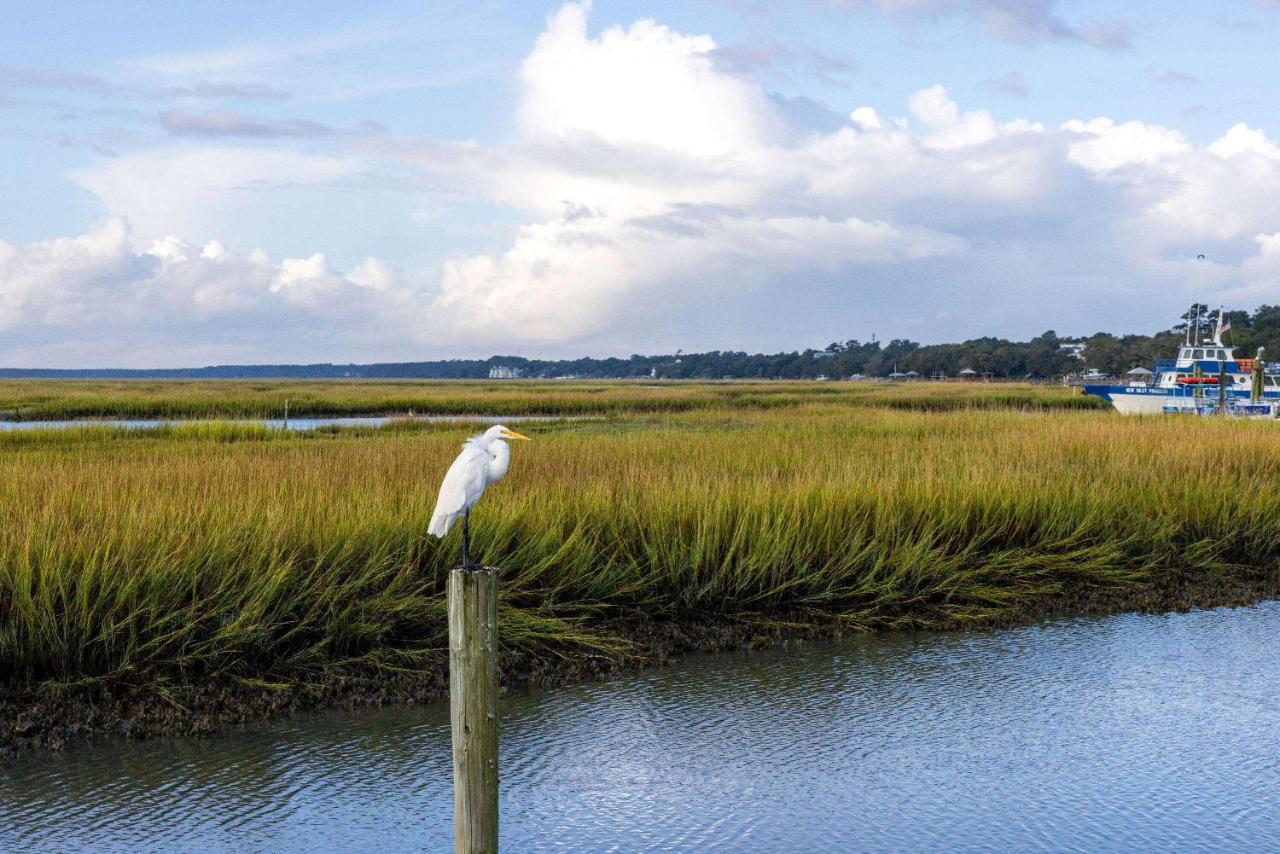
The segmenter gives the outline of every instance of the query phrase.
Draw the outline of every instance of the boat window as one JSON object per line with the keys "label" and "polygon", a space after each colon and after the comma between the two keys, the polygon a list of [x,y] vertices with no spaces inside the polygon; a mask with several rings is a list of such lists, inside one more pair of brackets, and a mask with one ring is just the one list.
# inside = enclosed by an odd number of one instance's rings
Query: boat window
{"label": "boat window", "polygon": [[1200,349],[1193,350],[1192,358],[1196,359],[1200,359],[1204,358],[1204,351]]}

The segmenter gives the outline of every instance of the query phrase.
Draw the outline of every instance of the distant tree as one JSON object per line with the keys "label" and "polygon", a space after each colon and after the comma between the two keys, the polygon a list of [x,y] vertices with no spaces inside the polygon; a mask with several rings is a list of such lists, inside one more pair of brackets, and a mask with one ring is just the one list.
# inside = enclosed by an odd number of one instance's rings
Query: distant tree
{"label": "distant tree", "polygon": [[1174,327],[1173,331],[1185,334],[1189,325],[1193,325],[1194,338],[1197,342],[1212,334],[1214,324],[1216,320],[1216,315],[1207,304],[1196,302],[1181,317],[1182,322]]}

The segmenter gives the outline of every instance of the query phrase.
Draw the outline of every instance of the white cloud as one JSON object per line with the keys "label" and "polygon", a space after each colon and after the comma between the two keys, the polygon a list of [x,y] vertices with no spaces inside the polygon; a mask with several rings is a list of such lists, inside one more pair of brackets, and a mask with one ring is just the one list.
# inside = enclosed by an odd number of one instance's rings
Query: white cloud
{"label": "white cloud", "polygon": [[[739,286],[755,280],[869,263],[925,258],[963,251],[963,240],[923,228],[899,229],[885,223],[795,216],[748,218],[720,210],[698,208],[624,221],[605,216],[572,216],[522,229],[513,247],[500,256],[475,256],[447,263],[438,307],[445,313],[449,327],[469,337],[495,343],[508,340],[557,341],[614,330],[641,304],[661,303],[677,314],[703,298],[732,299]],[[737,281],[689,293],[689,278],[726,265]]]}
{"label": "white cloud", "polygon": [[348,280],[362,286],[381,291],[389,290],[395,285],[396,279],[394,270],[386,263],[374,257],[368,257],[349,272],[346,276]]}
{"label": "white cloud", "polygon": [[863,106],[852,111],[850,117],[854,124],[865,130],[878,130],[882,128],[882,122],[877,112],[871,107]]}
{"label": "white cloud", "polygon": [[96,166],[72,174],[71,179],[98,197],[110,215],[126,217],[141,237],[153,240],[174,233],[190,238],[208,239],[222,236],[236,220],[262,204],[263,197],[298,188],[325,188],[366,171],[368,165],[360,156],[317,155],[277,149],[214,147],[181,147],[145,151],[108,159]]}
{"label": "white cloud", "polygon": [[1207,150],[1211,153],[1223,158],[1229,158],[1245,155],[1258,155],[1274,161],[1280,161],[1280,148],[1266,137],[1261,131],[1250,128],[1245,123],[1238,123],[1227,131],[1223,136],[1210,144]]}
{"label": "white cloud", "polygon": [[317,360],[333,358],[333,350],[393,353],[403,359],[420,341],[420,319],[430,300],[416,289],[380,290],[365,283],[371,269],[390,279],[391,269],[375,258],[364,262],[365,282],[330,272],[322,255],[274,262],[260,249],[242,258],[214,241],[199,249],[171,236],[154,242],[146,252],[134,249],[126,221],[113,217],[83,236],[15,245],[0,241],[0,328],[5,331],[0,361],[15,366],[177,366],[229,360],[261,359],[268,351],[284,359]]}
{"label": "white cloud", "polygon": [[[1236,240],[1266,218],[1260,206],[1229,215],[1206,198],[1210,187],[1242,188],[1241,152],[1267,156],[1269,143],[1255,131],[1235,129],[1204,150],[1174,129],[1101,117],[1067,122],[1057,131],[1027,120],[999,121],[986,110],[962,110],[940,84],[915,93],[907,106],[918,125],[859,106],[843,129],[796,138],[773,130],[780,120],[770,103],[743,80],[705,61],[715,46],[709,38],[683,36],[650,22],[589,34],[586,5],[568,5],[555,15],[524,65],[523,135],[510,143],[495,199],[534,211],[579,211],[526,226],[505,252],[470,256],[447,264],[441,304],[461,326],[536,340],[615,340],[621,318],[634,318],[637,306],[660,301],[674,314],[700,310],[737,297],[708,283],[706,271],[731,269],[743,282],[766,277],[774,288],[792,289],[829,264],[847,279],[846,305],[886,312],[886,281],[937,274],[937,259],[948,258],[947,285],[971,298],[996,299],[987,289],[992,281],[1008,281],[1018,292],[1055,294],[1072,287],[1101,290],[1116,315],[1138,316],[1156,300],[1174,307],[1185,289],[1169,289],[1167,257],[1189,252],[1197,241]],[[874,223],[888,237],[890,266],[853,233]],[[640,78],[647,85],[632,114],[633,87]],[[1268,180],[1280,180],[1280,171],[1266,165]],[[1107,276],[1125,279],[1107,291]],[[1074,318],[1097,315],[1099,303]]]}
{"label": "white cloud", "polygon": [[[74,177],[137,230],[138,252],[120,219],[80,238],[17,246],[0,243],[0,310],[33,341],[62,340],[68,354],[82,341],[80,362],[188,363],[202,353],[221,359],[425,357],[513,352],[626,352],[698,347],[798,346],[874,332],[930,338],[985,334],[1027,335],[1052,322],[1061,332],[1172,321],[1192,286],[1201,299],[1240,291],[1274,302],[1275,235],[1280,233],[1280,148],[1259,130],[1239,124],[1205,147],[1173,128],[1106,117],[1073,119],[1056,128],[960,106],[941,84],[912,94],[901,117],[858,105],[836,129],[795,128],[774,99],[715,56],[715,41],[646,21],[591,33],[587,4],[567,4],[552,16],[520,68],[515,131],[500,144],[401,137],[361,140],[356,148],[190,146],[138,152],[104,162]],[[432,208],[427,223],[455,225],[441,199],[522,217],[503,238],[458,251],[430,275],[403,272],[359,250],[354,268],[324,240],[292,245],[280,262],[261,250],[236,255],[252,242],[227,236],[246,221],[284,228],[279,199],[300,189],[324,195],[346,236],[374,231],[331,189],[388,175]],[[1202,251],[1215,257],[1212,281],[1190,260]],[[0,352],[30,363],[44,347]],[[126,334],[105,332],[103,317],[121,318]]]}
{"label": "white cloud", "polygon": [[1191,149],[1189,141],[1179,132],[1159,126],[1133,121],[1117,124],[1109,118],[1102,117],[1087,121],[1073,120],[1064,123],[1063,129],[1080,137],[1069,149],[1067,159],[1096,172],[1105,172],[1136,164],[1155,164],[1170,155],[1185,152]]}
{"label": "white cloud", "polygon": [[532,140],[555,143],[599,140],[611,145],[674,151],[682,156],[728,158],[760,145],[777,132],[767,98],[757,86],[718,70],[713,60],[714,42],[709,36],[684,36],[650,20],[642,20],[625,29],[613,26],[592,39],[587,34],[588,3],[567,4],[554,14],[520,70],[525,93],[519,113],[523,132]]}
{"label": "white cloud", "polygon": [[910,109],[931,131],[923,140],[927,147],[943,149],[959,148],[983,143],[995,138],[998,133],[997,125],[991,114],[986,111],[961,112],[957,104],[949,98],[945,87],[939,84],[917,92],[909,100]]}

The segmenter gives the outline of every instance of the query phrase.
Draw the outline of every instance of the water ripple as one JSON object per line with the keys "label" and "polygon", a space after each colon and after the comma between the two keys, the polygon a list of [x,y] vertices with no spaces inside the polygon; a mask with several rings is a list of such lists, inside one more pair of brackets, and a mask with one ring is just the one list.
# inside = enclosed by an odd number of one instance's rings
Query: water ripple
{"label": "water ripple", "polygon": [[[1280,837],[1280,603],[1250,608],[1068,620],[1008,631],[957,635],[888,635],[776,652],[690,658],[664,670],[610,682],[505,697],[502,712],[502,838],[507,850],[599,851],[992,850],[1262,850]],[[0,849],[126,851],[445,850],[452,839],[448,709],[436,707],[359,713],[329,713],[197,741],[91,745],[60,755],[29,755],[0,773]]]}

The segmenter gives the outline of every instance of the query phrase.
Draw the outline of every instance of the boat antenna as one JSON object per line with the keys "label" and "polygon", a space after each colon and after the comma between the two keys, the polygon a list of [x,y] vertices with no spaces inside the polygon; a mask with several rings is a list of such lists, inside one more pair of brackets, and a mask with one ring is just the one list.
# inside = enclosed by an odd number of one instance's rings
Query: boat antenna
{"label": "boat antenna", "polygon": [[[1187,334],[1187,345],[1192,346],[1198,344],[1200,335],[1199,326],[1200,312],[1201,306],[1198,300],[1194,300],[1192,307],[1192,311],[1194,314],[1194,319],[1188,321]],[[1202,261],[1206,260],[1205,254],[1197,254],[1197,261]]]}

